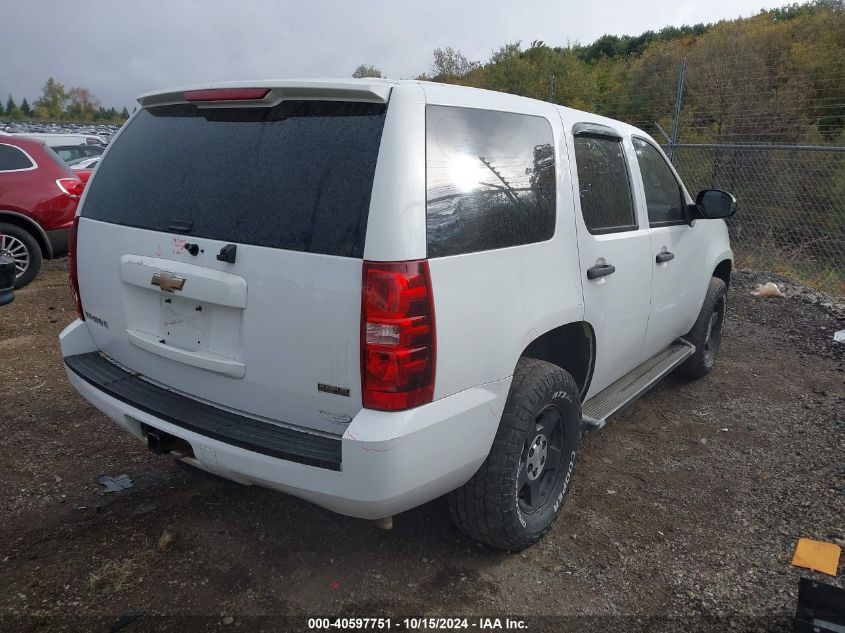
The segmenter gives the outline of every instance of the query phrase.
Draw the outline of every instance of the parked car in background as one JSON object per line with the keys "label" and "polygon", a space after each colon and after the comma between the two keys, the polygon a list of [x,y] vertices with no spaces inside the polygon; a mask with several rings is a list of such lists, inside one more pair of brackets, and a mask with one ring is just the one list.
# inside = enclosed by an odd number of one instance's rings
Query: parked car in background
{"label": "parked car in background", "polygon": [[73,172],[81,179],[83,183],[87,184],[94,170],[93,168],[83,168],[79,169],[74,169]]}
{"label": "parked car in background", "polygon": [[60,133],[22,132],[12,133],[16,136],[23,136],[44,142],[47,146],[88,145],[107,145],[107,140],[104,136],[87,134]]}
{"label": "parked car in background", "polygon": [[101,156],[106,149],[106,145],[63,145],[52,147],[53,151],[68,164],[72,164],[77,161]]}
{"label": "parked car in background", "polygon": [[42,260],[63,256],[67,253],[68,236],[84,186],[82,179],[76,174],[43,142],[19,136],[3,135],[0,139],[0,253],[4,253],[14,259],[16,270],[16,288],[21,288],[32,281],[40,269]]}
{"label": "parked car in background", "polygon": [[672,371],[697,379],[711,371],[719,349],[733,259],[725,221],[736,209],[732,195],[709,189],[692,198],[654,138],[629,124],[541,101],[484,90],[414,81],[348,80],[234,84],[143,95],[140,110],[118,134],[90,186],[75,226],[69,270],[79,318],[59,335],[69,381],[85,398],[152,449],[240,483],[272,487],[342,513],[391,524],[393,515],[447,494],[454,523],[468,535],[493,547],[525,549],[551,528],[571,487],[582,430],[594,430]]}
{"label": "parked car in background", "polygon": [[99,155],[95,157],[91,158],[78,159],[70,162],[68,165],[72,170],[77,172],[81,170],[94,170],[100,159]]}

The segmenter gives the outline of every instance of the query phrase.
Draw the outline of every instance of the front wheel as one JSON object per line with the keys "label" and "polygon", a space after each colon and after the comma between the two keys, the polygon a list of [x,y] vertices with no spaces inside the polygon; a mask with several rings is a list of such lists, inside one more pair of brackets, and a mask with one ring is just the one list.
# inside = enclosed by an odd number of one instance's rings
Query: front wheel
{"label": "front wheel", "polygon": [[487,458],[471,480],[448,496],[451,515],[458,528],[472,538],[497,548],[517,551],[526,548],[541,538],[553,525],[569,491],[580,442],[581,428],[581,410],[578,386],[572,377],[560,367],[544,361],[524,357],[518,363],[497,433]]}
{"label": "front wheel", "polygon": [[680,375],[695,379],[700,378],[708,374],[712,369],[721,344],[723,325],[725,320],[727,287],[723,280],[713,277],[710,282],[706,296],[700,313],[692,329],[685,338],[689,342],[696,347],[695,353],[686,360],[677,370]]}
{"label": "front wheel", "polygon": [[42,260],[42,253],[37,241],[29,232],[14,224],[0,223],[0,253],[7,255],[13,260],[16,271],[14,288],[19,289],[29,284],[36,276],[41,268]]}

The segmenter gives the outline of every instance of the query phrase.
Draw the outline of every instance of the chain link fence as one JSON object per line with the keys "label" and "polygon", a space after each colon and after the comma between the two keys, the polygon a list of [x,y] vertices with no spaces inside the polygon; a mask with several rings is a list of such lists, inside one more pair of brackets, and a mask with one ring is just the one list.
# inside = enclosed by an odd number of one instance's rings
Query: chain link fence
{"label": "chain link fence", "polygon": [[705,188],[721,188],[732,192],[738,200],[738,213],[728,222],[732,240],[732,245],[740,264],[789,272],[836,287],[845,280],[845,147],[830,146],[720,144],[676,144],[674,148],[674,164],[692,193]]}
{"label": "chain link fence", "polygon": [[784,273],[840,294],[845,294],[845,104],[840,86],[845,85],[845,73],[840,62],[814,74],[802,68],[785,68],[775,60],[757,59],[751,50],[730,58],[683,57],[673,71],[668,61],[659,77],[653,77],[650,91],[633,82],[612,99],[595,104],[595,110],[645,129],[661,142],[692,194],[704,188],[722,188],[736,195],[739,211],[728,223],[738,265]]}

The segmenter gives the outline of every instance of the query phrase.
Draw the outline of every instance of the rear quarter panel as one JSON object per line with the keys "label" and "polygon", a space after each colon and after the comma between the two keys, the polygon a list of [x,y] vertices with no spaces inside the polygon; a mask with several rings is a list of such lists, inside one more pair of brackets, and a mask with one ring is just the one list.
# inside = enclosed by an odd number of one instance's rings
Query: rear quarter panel
{"label": "rear quarter panel", "polygon": [[511,376],[524,349],[538,336],[562,324],[582,320],[584,312],[579,270],[569,165],[559,117],[554,106],[537,101],[487,91],[457,91],[435,85],[425,87],[428,104],[447,105],[521,113],[545,117],[551,126],[555,145],[557,210],[555,232],[550,241],[480,252],[430,259],[437,334],[437,360],[435,398],[442,398],[469,388]]}

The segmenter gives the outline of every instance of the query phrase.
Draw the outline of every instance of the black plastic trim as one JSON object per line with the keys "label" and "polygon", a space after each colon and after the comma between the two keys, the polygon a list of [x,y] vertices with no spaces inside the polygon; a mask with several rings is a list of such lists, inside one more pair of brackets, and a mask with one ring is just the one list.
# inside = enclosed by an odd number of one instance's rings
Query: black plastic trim
{"label": "black plastic trim", "polygon": [[123,370],[98,352],[65,357],[64,362],[76,375],[110,396],[140,410],[185,429],[228,444],[273,457],[317,467],[337,471],[341,470],[342,440],[279,426],[220,409],[157,386],[143,379],[140,375]]}
{"label": "black plastic trim", "polygon": [[50,259],[64,256],[68,253],[69,229],[58,229],[60,230],[48,231],[46,232],[47,238],[51,248]]}
{"label": "black plastic trim", "polygon": [[616,130],[608,126],[600,124],[587,122],[581,122],[573,124],[572,132],[574,136],[597,136],[622,141],[624,136]]}

